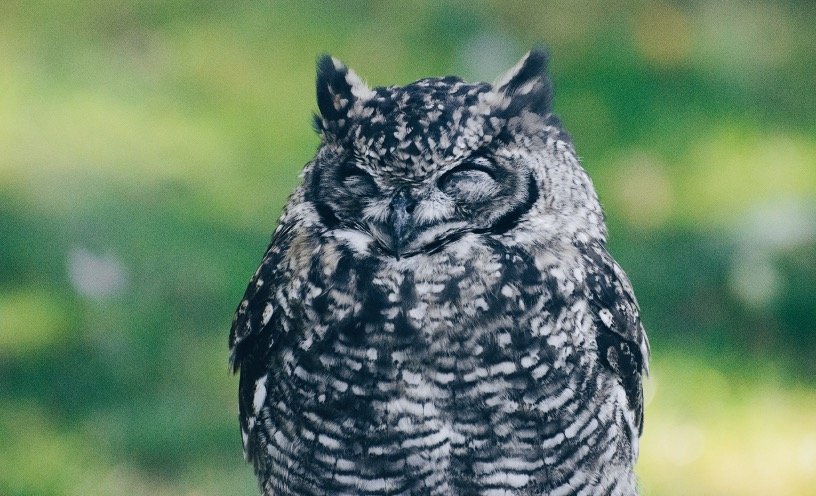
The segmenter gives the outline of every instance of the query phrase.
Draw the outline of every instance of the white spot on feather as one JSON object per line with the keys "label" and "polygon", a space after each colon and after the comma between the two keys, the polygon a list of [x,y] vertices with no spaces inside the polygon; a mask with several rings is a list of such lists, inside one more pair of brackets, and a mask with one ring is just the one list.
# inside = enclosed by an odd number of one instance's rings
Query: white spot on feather
{"label": "white spot on feather", "polygon": [[371,237],[359,231],[347,229],[340,230],[335,230],[334,234],[337,239],[345,242],[346,245],[350,247],[353,251],[359,254],[367,254],[369,251],[369,246],[372,241]]}
{"label": "white spot on feather", "polygon": [[262,325],[266,325],[269,321],[271,317],[273,312],[273,308],[271,304],[267,303],[263,311],[262,318]]}
{"label": "white spot on feather", "polygon": [[427,304],[421,301],[417,306],[410,310],[409,310],[408,314],[412,319],[416,320],[420,320],[424,318],[426,313],[427,308]]}
{"label": "white spot on feather", "polygon": [[402,376],[405,381],[406,382],[413,385],[418,385],[421,381],[421,374],[413,373],[407,370],[402,371]]}
{"label": "white spot on feather", "polygon": [[599,311],[599,316],[606,327],[611,329],[613,325],[613,317],[611,313],[608,309],[605,308]]}
{"label": "white spot on feather", "polygon": [[265,401],[267,392],[266,387],[266,380],[268,375],[264,375],[256,381],[255,391],[253,399],[253,408],[256,413],[258,413],[262,407]]}
{"label": "white spot on feather", "polygon": [[323,434],[318,434],[318,442],[323,445],[331,449],[338,449],[342,446],[339,441],[335,439]]}

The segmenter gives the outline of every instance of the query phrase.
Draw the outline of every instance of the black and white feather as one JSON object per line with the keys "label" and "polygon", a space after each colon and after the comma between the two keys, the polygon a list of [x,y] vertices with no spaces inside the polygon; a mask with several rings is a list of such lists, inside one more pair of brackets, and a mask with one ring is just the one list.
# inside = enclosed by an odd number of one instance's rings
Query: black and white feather
{"label": "black and white feather", "polygon": [[630,283],[606,249],[606,229],[599,201],[566,133],[552,113],[546,54],[534,49],[494,84],[468,84],[455,77],[423,79],[403,87],[371,88],[336,59],[326,56],[318,61],[316,126],[323,140],[282,215],[270,245],[237,310],[229,340],[233,368],[240,372],[240,425],[246,456],[253,464],[265,495],[528,494],[636,494],[634,467],[643,420],[642,376],[647,372],[648,345]]}

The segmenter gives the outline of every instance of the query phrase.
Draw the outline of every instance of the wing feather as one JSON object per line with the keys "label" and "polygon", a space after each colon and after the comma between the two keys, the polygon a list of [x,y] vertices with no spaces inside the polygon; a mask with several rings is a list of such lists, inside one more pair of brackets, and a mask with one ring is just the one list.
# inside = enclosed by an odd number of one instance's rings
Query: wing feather
{"label": "wing feather", "polygon": [[615,262],[602,245],[584,246],[582,250],[588,268],[586,294],[596,322],[598,351],[602,363],[618,376],[625,390],[630,407],[634,411],[638,429],[642,434],[643,422],[643,400],[642,379],[648,372],[649,343],[640,318],[639,309],[630,281],[619,265]]}

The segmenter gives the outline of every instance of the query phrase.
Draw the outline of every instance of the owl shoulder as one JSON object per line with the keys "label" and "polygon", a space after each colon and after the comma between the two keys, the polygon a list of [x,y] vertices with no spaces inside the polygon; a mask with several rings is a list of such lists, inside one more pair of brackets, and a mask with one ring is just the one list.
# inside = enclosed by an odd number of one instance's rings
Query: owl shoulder
{"label": "owl shoulder", "polygon": [[289,303],[291,292],[289,288],[295,278],[297,260],[303,258],[299,253],[308,251],[297,232],[300,227],[298,222],[292,222],[284,216],[275,232],[259,266],[251,278],[233,318],[229,338],[230,360],[233,371],[245,366],[250,362],[261,362],[262,354],[272,346],[281,331],[280,324],[284,317],[290,312]]}
{"label": "owl shoulder", "polygon": [[586,279],[584,290],[595,323],[597,350],[601,363],[618,377],[626,393],[630,408],[634,411],[638,427],[642,430],[642,414],[643,406],[642,383],[643,376],[648,373],[648,363],[649,347],[648,340],[640,318],[639,307],[630,282],[625,273],[601,244],[590,244],[579,247],[585,263]]}

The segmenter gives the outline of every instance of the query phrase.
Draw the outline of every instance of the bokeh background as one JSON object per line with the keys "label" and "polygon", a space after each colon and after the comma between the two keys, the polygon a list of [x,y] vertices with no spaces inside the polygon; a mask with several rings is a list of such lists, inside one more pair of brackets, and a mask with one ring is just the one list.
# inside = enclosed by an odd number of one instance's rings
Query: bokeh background
{"label": "bokeh background", "polygon": [[512,1],[358,1],[354,2],[150,0],[3,0],[0,4],[0,495],[256,495],[254,476],[242,460],[236,416],[236,378],[228,373],[226,340],[232,312],[263,253],[281,207],[319,141],[309,125],[314,105],[314,60],[323,51],[339,56],[373,85],[402,84],[429,75],[459,74],[470,80],[492,80],[538,41],[551,47],[556,110],[572,134],[608,213],[611,250],[633,279],[653,348],[652,375],[647,387],[646,424],[638,470],[644,495],[807,495],[816,487],[816,68],[816,4],[810,1],[648,0],[516,2]]}

